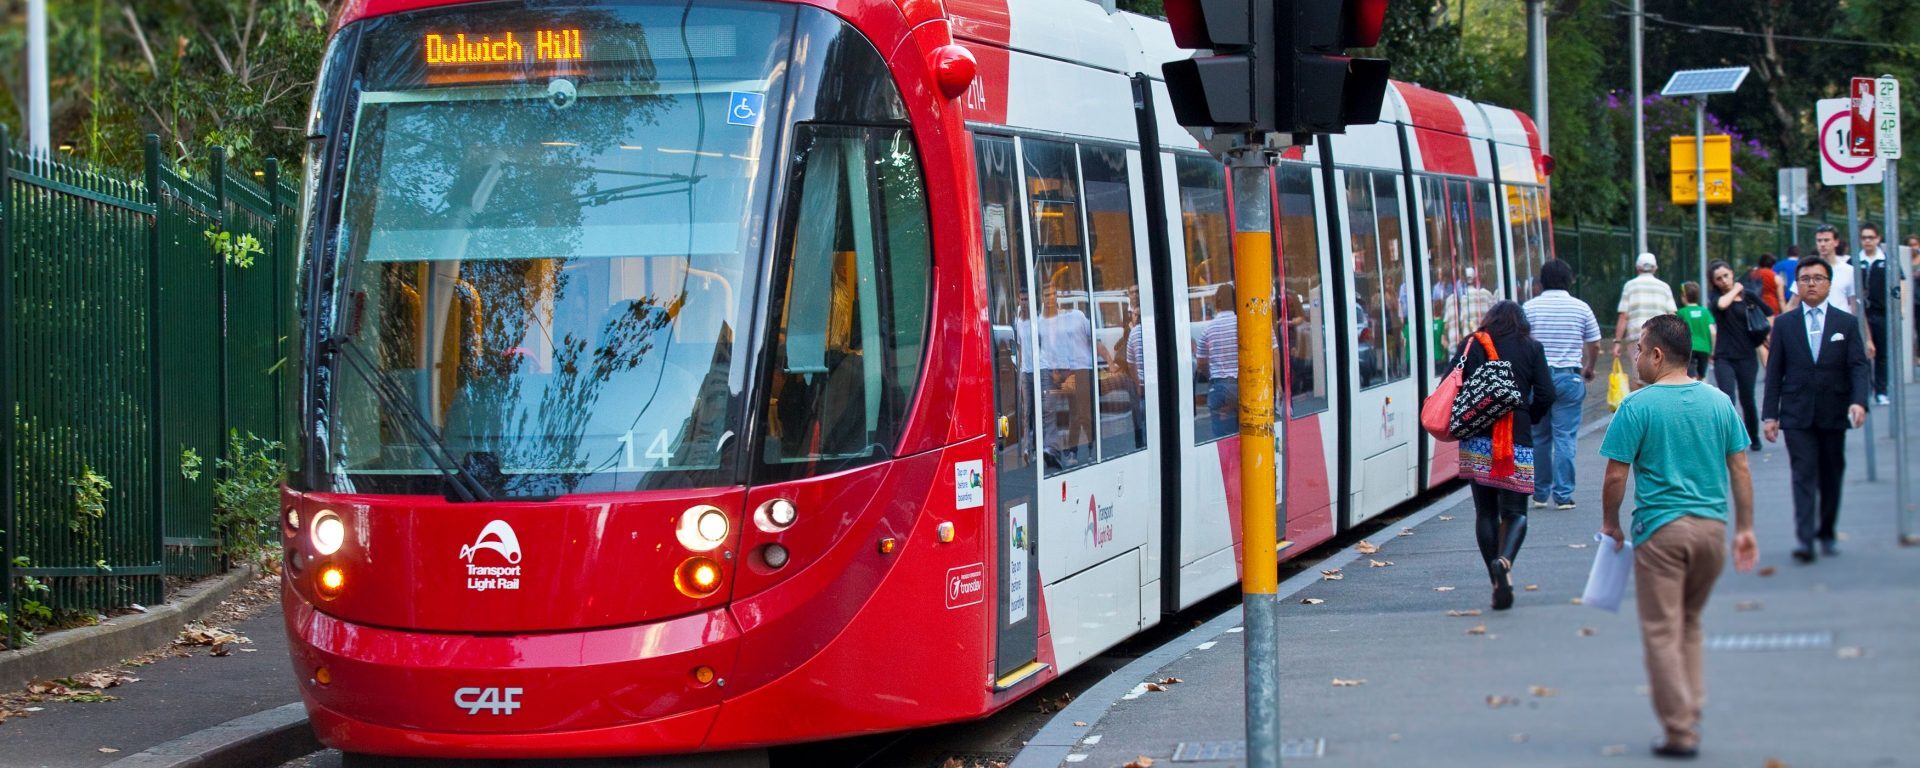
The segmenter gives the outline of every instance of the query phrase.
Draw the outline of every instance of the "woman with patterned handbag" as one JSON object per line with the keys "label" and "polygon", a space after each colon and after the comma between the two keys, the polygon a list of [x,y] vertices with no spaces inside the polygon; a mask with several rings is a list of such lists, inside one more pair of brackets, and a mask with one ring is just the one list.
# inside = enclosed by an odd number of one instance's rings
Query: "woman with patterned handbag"
{"label": "woman with patterned handbag", "polygon": [[1503,300],[1489,309],[1476,333],[1466,339],[1453,362],[1462,366],[1464,377],[1454,411],[1453,431],[1460,441],[1460,474],[1471,482],[1476,511],[1476,537],[1493,585],[1492,609],[1508,610],[1513,602],[1512,568],[1527,529],[1527,500],[1533,491],[1532,421],[1548,414],[1556,393],[1542,345],[1531,337],[1530,327],[1519,304]]}

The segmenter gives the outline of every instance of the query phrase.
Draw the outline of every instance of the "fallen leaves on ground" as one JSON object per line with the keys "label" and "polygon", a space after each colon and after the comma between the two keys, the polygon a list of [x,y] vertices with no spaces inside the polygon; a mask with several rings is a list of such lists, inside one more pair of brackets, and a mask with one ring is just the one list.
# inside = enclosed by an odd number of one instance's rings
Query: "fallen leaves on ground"
{"label": "fallen leaves on ground", "polygon": [[1183,683],[1184,679],[1169,676],[1160,679],[1158,682],[1163,685],[1170,685]]}
{"label": "fallen leaves on ground", "polygon": [[1762,604],[1758,601],[1752,600],[1736,602],[1734,609],[1737,611],[1756,611],[1762,609]]}
{"label": "fallen leaves on ground", "polygon": [[1836,656],[1842,659],[1855,659],[1865,657],[1865,650],[1857,646],[1845,646],[1837,649]]}
{"label": "fallen leaves on ground", "polygon": [[1530,687],[1529,691],[1532,696],[1540,698],[1547,698],[1557,696],[1558,690],[1550,687],[1534,685]]}
{"label": "fallen leaves on ground", "polygon": [[1455,516],[1445,515],[1439,515],[1436,519],[1443,522],[1453,520]]}
{"label": "fallen leaves on ground", "polygon": [[1455,587],[1449,586],[1437,586],[1433,588],[1433,591],[1440,592],[1450,592],[1455,590]]}
{"label": "fallen leaves on ground", "polygon": [[1572,549],[1582,549],[1586,548],[1590,545],[1586,543],[1574,543],[1566,545]]}
{"label": "fallen leaves on ground", "polygon": [[74,676],[71,680],[73,684],[97,690],[102,690],[124,684],[138,682],[139,678],[116,674],[108,671],[92,672]]}
{"label": "fallen leaves on ground", "polygon": [[1355,687],[1363,685],[1367,682],[1365,679],[1351,679],[1333,678],[1331,683],[1333,687]]}
{"label": "fallen leaves on ground", "polygon": [[1580,597],[1575,597],[1570,599],[1570,604],[1575,605],[1583,605],[1583,599]]}
{"label": "fallen leaves on ground", "polygon": [[1535,592],[1539,590],[1539,585],[1535,584],[1529,584],[1524,587],[1524,591],[1529,592]]}
{"label": "fallen leaves on ground", "polygon": [[97,751],[108,754],[118,753],[118,752],[122,751],[116,748],[108,747],[100,747]]}
{"label": "fallen leaves on ground", "polygon": [[1771,577],[1777,572],[1776,568],[1772,566],[1761,567],[1756,573],[1760,577]]}
{"label": "fallen leaves on ground", "polygon": [[1776,758],[1768,758],[1764,765],[1764,768],[1789,768],[1788,764]]}
{"label": "fallen leaves on ground", "polygon": [[955,757],[949,757],[941,764],[941,768],[1007,768],[1007,763],[1000,761],[964,761]]}
{"label": "fallen leaves on ground", "polygon": [[1395,564],[1391,561],[1387,561],[1373,560],[1369,559],[1369,568],[1378,568],[1389,567]]}
{"label": "fallen leaves on ground", "polygon": [[1578,630],[1578,636],[1585,637],[1593,637],[1597,632],[1594,628],[1588,627],[1583,627]]}
{"label": "fallen leaves on ground", "polygon": [[1151,768],[1154,764],[1154,759],[1143,755],[1138,757],[1133,761],[1128,763],[1122,768]]}
{"label": "fallen leaves on ground", "polygon": [[1526,743],[1529,739],[1528,735],[1524,733],[1515,733],[1510,736],[1510,741],[1517,744]]}
{"label": "fallen leaves on ground", "polygon": [[1466,630],[1467,635],[1483,636],[1487,634],[1487,627],[1483,622],[1482,624],[1478,624]]}
{"label": "fallen leaves on ground", "polygon": [[1609,745],[1602,748],[1600,752],[1601,756],[1620,756],[1626,754],[1628,748],[1624,745]]}
{"label": "fallen leaves on ground", "polygon": [[1379,547],[1363,539],[1355,545],[1355,551],[1361,554],[1373,554],[1379,551]]}
{"label": "fallen leaves on ground", "polygon": [[1486,705],[1490,708],[1500,708],[1510,706],[1517,706],[1519,702],[1516,698],[1500,695],[1488,695],[1486,698]]}
{"label": "fallen leaves on ground", "polygon": [[1332,569],[1325,569],[1320,572],[1323,580],[1330,581],[1335,581],[1344,579],[1344,575],[1339,567]]}
{"label": "fallen leaves on ground", "polygon": [[1164,692],[1169,689],[1166,685],[1155,682],[1148,682],[1144,684],[1146,691],[1159,692]]}
{"label": "fallen leaves on ground", "polygon": [[1303,598],[1300,602],[1306,605],[1319,605],[1325,603],[1325,599],[1315,598]]}
{"label": "fallen leaves on ground", "polygon": [[1074,695],[1070,692],[1065,692],[1057,699],[1050,699],[1043,697],[1039,699],[1039,712],[1043,714],[1049,714],[1063,709],[1070,703]]}
{"label": "fallen leaves on ground", "polygon": [[1073,724],[1076,727],[1085,727],[1089,724],[1083,721],[1074,721]]}
{"label": "fallen leaves on ground", "polygon": [[1403,527],[1398,534],[1398,536],[1405,537],[1414,535],[1414,530],[1409,527]]}
{"label": "fallen leaves on ground", "polygon": [[1478,609],[1467,609],[1463,610],[1450,610],[1446,612],[1449,617],[1472,617],[1482,615],[1482,610]]}

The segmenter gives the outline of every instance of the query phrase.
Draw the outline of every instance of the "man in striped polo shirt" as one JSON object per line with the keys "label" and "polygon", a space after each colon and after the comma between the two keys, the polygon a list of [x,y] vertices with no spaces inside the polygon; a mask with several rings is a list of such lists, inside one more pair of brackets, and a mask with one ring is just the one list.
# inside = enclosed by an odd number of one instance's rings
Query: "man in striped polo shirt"
{"label": "man in striped polo shirt", "polygon": [[1574,281],[1573,269],[1565,262],[1554,258],[1544,263],[1539,274],[1543,291],[1523,306],[1533,336],[1544,348],[1555,387],[1555,399],[1548,416],[1533,423],[1535,474],[1533,507],[1546,507],[1550,501],[1562,510],[1574,509],[1576,443],[1588,381],[1593,379],[1601,332],[1590,306],[1568,293]]}

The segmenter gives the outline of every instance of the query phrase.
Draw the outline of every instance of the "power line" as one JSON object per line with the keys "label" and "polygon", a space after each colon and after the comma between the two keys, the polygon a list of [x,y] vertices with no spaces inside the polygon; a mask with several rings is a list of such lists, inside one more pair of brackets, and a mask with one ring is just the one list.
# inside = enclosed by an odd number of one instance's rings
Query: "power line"
{"label": "power line", "polygon": [[[1753,38],[1770,38],[1775,40],[1886,49],[1910,52],[1920,50],[1920,45],[1912,44],[1890,43],[1837,38],[1757,33],[1738,27],[1694,24],[1668,19],[1658,14],[1642,14],[1647,21],[1692,32],[1701,32]],[[1612,4],[1627,11],[1620,15],[1631,15],[1631,9],[1617,0],[1613,0]]]}

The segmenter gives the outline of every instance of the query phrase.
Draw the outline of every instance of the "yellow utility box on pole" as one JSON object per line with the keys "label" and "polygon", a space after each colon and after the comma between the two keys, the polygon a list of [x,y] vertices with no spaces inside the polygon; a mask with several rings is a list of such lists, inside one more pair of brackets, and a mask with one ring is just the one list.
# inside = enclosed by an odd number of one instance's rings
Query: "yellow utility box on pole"
{"label": "yellow utility box on pole", "polygon": [[[1728,135],[1709,135],[1705,137],[1706,195],[1708,205],[1728,205],[1733,203],[1731,141]],[[1672,202],[1677,205],[1690,205],[1696,202],[1697,185],[1694,173],[1696,154],[1693,136],[1676,135],[1670,138],[1670,189]]]}

